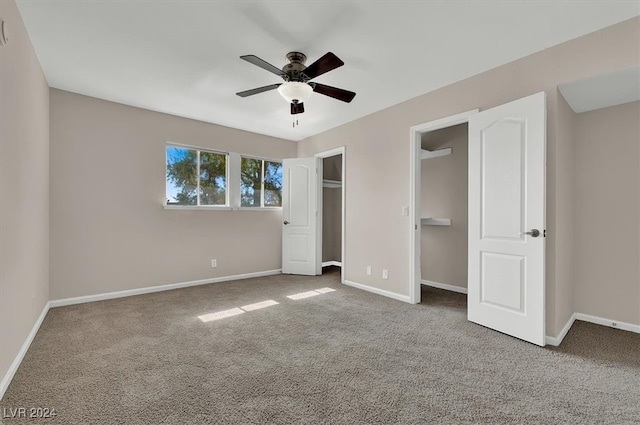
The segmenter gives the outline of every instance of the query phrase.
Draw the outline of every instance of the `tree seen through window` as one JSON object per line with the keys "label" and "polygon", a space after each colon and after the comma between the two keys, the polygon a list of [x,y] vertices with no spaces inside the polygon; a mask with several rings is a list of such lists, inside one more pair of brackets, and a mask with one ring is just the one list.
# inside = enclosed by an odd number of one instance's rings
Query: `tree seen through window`
{"label": "tree seen through window", "polygon": [[241,157],[241,207],[277,207],[282,206],[282,164],[278,162],[264,160],[252,158]]}
{"label": "tree seen through window", "polygon": [[194,149],[172,146],[166,146],[166,193],[168,205],[226,205],[226,188],[227,184],[226,173],[227,155],[213,152],[201,151]]}

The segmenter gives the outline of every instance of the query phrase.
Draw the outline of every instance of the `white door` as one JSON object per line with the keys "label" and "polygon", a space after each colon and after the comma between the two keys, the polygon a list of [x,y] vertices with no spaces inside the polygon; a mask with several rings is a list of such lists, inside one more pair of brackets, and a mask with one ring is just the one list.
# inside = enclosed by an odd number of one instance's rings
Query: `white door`
{"label": "white door", "polygon": [[312,275],[321,274],[321,265],[317,265],[318,257],[318,252],[316,240],[318,215],[317,208],[318,182],[318,160],[314,158],[283,159],[283,191],[282,195],[283,207],[282,246],[282,273],[289,274]]}
{"label": "white door", "polygon": [[545,93],[541,92],[531,96],[478,113],[469,119],[469,171],[468,320],[541,346],[545,345],[545,233],[546,118]]}

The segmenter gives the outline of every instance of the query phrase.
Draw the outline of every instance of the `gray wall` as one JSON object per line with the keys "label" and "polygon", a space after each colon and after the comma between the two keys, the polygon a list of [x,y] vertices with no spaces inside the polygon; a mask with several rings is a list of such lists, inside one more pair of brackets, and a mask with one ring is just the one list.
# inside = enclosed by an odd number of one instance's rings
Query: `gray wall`
{"label": "gray wall", "polygon": [[[281,211],[231,211],[165,210],[161,206],[165,196],[165,146],[168,141],[206,148],[278,159],[296,156],[296,143],[132,107],[53,89],[51,93],[51,274],[51,299],[57,299],[278,269],[281,269]],[[210,259],[217,259],[218,267],[212,269]]]}
{"label": "gray wall", "polygon": [[323,220],[322,261],[341,261],[341,188],[323,188]]}
{"label": "gray wall", "polygon": [[421,279],[467,288],[468,225],[468,125],[464,124],[424,134],[422,147],[431,150],[452,147],[452,155],[421,160],[421,211],[423,217],[444,218],[452,219],[452,226],[421,226]]}
{"label": "gray wall", "polygon": [[575,304],[577,312],[640,325],[640,101],[583,113],[576,115],[575,182],[575,217],[573,232],[575,244]]}
{"label": "gray wall", "polygon": [[327,158],[323,158],[323,178],[331,180],[342,181],[342,155],[335,155]]}
{"label": "gray wall", "polygon": [[[557,124],[559,118],[557,85],[640,63],[640,18],[634,18],[616,25],[561,44],[381,111],[307,139],[298,144],[298,156],[308,156],[340,146],[346,146],[346,169],[349,177],[346,181],[346,257],[348,261],[343,271],[346,280],[408,296],[409,288],[409,262],[410,218],[402,215],[402,206],[409,206],[409,127],[476,108],[487,109],[541,91],[547,93],[547,182],[546,295],[547,334],[556,336],[574,311],[573,300],[563,295],[572,291],[573,282],[565,278],[571,275],[572,263],[556,259],[568,257],[573,247],[572,235],[556,231],[573,224],[571,201],[560,188],[571,187],[571,160]],[[389,280],[383,280],[378,270],[389,268]],[[366,265],[373,265],[374,272],[370,277],[366,273]]]}
{"label": "gray wall", "polygon": [[[554,236],[557,244],[561,249],[555,250],[555,257],[550,261],[555,264],[557,285],[552,298],[547,295],[547,308],[557,306],[561,312],[555,316],[552,326],[558,330],[562,329],[575,311],[574,296],[574,286],[575,282],[574,269],[574,252],[573,225],[576,211],[574,199],[575,185],[575,114],[558,91],[557,96],[557,116],[556,137],[557,141],[556,162],[558,164],[555,190],[558,201],[556,205],[556,216],[558,221]],[[546,262],[550,262],[549,255]]]}
{"label": "gray wall", "polygon": [[4,381],[9,368],[49,299],[49,89],[16,5],[13,1],[1,0],[0,5],[0,15],[6,22],[9,29],[9,44],[0,47],[0,380]]}

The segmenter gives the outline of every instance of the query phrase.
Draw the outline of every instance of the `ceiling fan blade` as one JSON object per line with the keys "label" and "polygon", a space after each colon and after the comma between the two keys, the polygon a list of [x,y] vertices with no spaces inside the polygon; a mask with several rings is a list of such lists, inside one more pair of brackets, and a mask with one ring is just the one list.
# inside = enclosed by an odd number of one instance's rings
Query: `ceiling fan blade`
{"label": "ceiling fan blade", "polygon": [[285,75],[282,70],[269,63],[254,55],[245,55],[239,57],[246,61],[266,70],[281,77]]}
{"label": "ceiling fan blade", "polygon": [[281,85],[281,83],[279,84],[274,84],[257,88],[236,93],[238,96],[242,97],[246,97],[260,93],[271,90],[275,89]]}
{"label": "ceiling fan blade", "polygon": [[337,99],[342,101],[348,103],[352,101],[356,94],[356,93],[342,89],[321,84],[317,83],[309,83],[312,87],[315,92]]}
{"label": "ceiling fan blade", "polygon": [[326,53],[326,54],[302,71],[309,79],[313,79],[318,76],[332,70],[344,65],[344,62],[331,52]]}
{"label": "ceiling fan blade", "polygon": [[300,114],[300,113],[304,113],[304,107],[303,103],[291,103],[291,115]]}

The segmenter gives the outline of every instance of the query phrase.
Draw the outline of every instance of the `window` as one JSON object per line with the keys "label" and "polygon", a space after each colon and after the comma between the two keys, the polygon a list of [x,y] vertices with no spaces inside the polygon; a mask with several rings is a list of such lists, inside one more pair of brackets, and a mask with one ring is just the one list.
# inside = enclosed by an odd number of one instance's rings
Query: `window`
{"label": "window", "polygon": [[167,205],[219,206],[227,206],[227,165],[228,155],[226,154],[183,147],[166,145],[166,191]]}
{"label": "window", "polygon": [[264,182],[265,186],[264,203],[264,207],[282,207],[282,175],[283,171],[282,167],[282,163],[271,161],[264,161]]}
{"label": "window", "polygon": [[240,203],[241,207],[282,207],[282,164],[278,162],[246,157],[241,157],[241,190]]}
{"label": "window", "polygon": [[282,207],[282,165],[281,161],[247,157],[235,152],[222,153],[193,147],[166,144],[166,208],[171,209],[210,207],[229,210],[244,208],[259,210],[263,209],[278,208]]}

